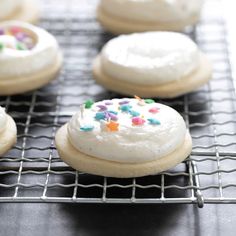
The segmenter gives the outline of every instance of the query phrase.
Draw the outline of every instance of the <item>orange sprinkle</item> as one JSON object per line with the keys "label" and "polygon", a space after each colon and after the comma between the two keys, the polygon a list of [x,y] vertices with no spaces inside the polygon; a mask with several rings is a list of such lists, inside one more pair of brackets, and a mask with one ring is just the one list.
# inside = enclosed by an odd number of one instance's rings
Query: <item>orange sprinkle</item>
{"label": "orange sprinkle", "polygon": [[110,121],[110,122],[106,124],[106,126],[109,130],[110,131],[115,132],[113,131],[118,131],[119,129],[119,123],[113,122],[115,121]]}

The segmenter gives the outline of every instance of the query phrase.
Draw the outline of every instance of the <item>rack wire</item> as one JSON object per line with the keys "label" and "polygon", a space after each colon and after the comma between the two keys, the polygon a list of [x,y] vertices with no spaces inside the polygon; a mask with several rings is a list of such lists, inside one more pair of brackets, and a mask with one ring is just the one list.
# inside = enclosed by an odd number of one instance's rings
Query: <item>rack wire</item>
{"label": "rack wire", "polygon": [[229,59],[226,28],[221,13],[219,0],[207,0],[204,9],[202,20],[194,30],[189,29],[188,33],[208,55],[213,62],[214,72],[213,78],[208,84],[197,91],[179,98],[170,100],[157,100],[173,107],[182,114],[190,130],[193,140],[193,150],[191,156],[184,162],[172,169],[160,174],[141,178],[127,179],[106,178],[78,172],[63,163],[59,157],[54,144],[54,136],[57,129],[64,124],[86,99],[91,98],[95,100],[117,97],[118,95],[107,91],[93,81],[91,73],[91,66],[93,59],[104,45],[112,36],[104,31],[95,20],[95,9],[97,0],[61,0],[59,5],[59,0],[41,0],[43,14],[40,25],[56,36],[63,50],[65,58],[64,67],[58,79],[42,89],[29,93],[17,96],[0,97],[0,103],[15,120],[18,128],[18,141],[15,147],[0,159],[0,202],[57,202],[80,203],[186,203],[198,204],[200,208],[206,203],[236,203],[236,118],[236,100],[235,91]]}

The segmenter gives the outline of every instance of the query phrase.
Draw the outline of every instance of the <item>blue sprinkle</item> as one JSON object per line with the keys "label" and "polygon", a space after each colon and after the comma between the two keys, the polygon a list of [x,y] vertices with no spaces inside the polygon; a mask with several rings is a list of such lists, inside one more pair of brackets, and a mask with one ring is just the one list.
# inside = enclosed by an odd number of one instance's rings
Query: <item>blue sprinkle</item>
{"label": "blue sprinkle", "polygon": [[112,113],[113,114],[118,115],[118,112],[110,110],[109,109],[108,113]]}
{"label": "blue sprinkle", "polygon": [[104,112],[97,112],[95,116],[95,119],[99,121],[101,120],[105,120],[106,116]]}
{"label": "blue sprinkle", "polygon": [[148,120],[150,124],[155,125],[161,125],[160,121],[154,118],[148,118],[150,119],[146,119]]}
{"label": "blue sprinkle", "polygon": [[133,116],[131,117],[136,117],[140,116],[140,113],[136,111],[132,110],[129,111],[129,113]]}
{"label": "blue sprinkle", "polygon": [[125,112],[129,112],[132,107],[131,105],[123,105],[121,106],[120,107],[121,111]]}
{"label": "blue sprinkle", "polygon": [[95,127],[91,125],[87,125],[83,127],[80,127],[80,130],[86,132],[92,131],[94,128]]}

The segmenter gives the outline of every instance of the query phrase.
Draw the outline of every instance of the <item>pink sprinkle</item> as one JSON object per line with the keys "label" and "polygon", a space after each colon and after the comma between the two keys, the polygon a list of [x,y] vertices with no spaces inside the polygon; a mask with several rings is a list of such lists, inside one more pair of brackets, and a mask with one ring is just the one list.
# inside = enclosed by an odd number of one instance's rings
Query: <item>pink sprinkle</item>
{"label": "pink sprinkle", "polygon": [[143,125],[145,122],[145,120],[139,117],[136,117],[132,118],[132,121],[133,125],[138,125],[136,126]]}
{"label": "pink sprinkle", "polygon": [[10,30],[13,35],[14,35],[22,31],[21,28],[17,27],[11,27]]}
{"label": "pink sprinkle", "polygon": [[150,109],[149,110],[150,113],[154,113],[154,114],[159,112],[160,108],[154,107]]}

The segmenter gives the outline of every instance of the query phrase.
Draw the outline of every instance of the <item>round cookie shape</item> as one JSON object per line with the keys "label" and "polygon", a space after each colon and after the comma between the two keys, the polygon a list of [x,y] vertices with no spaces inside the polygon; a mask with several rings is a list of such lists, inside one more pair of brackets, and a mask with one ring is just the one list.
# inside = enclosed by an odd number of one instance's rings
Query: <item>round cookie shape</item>
{"label": "round cookie shape", "polygon": [[196,24],[198,22],[203,3],[203,0],[158,0],[160,1],[152,0],[139,0],[135,1],[131,0],[101,0],[98,6],[97,11],[97,17],[100,22],[105,28],[114,33],[119,34],[137,32],[157,30],[162,30],[179,31],[183,30],[187,26]]}
{"label": "round cookie shape", "polygon": [[1,21],[6,19],[10,16],[14,14],[17,10],[19,10],[21,5],[23,2],[23,0],[16,0],[18,1],[12,0],[1,0],[0,9],[0,19]]}
{"label": "round cookie shape", "polygon": [[35,23],[38,21],[39,15],[39,8],[38,8],[36,0],[1,0],[0,9],[0,21],[13,20],[18,20],[27,22],[31,23]]}
{"label": "round cookie shape", "polygon": [[190,154],[192,145],[190,136],[188,132],[183,118],[173,109],[167,106],[157,103],[151,99],[142,99],[138,97],[134,99],[127,99],[129,98],[106,100],[91,104],[87,103],[81,107],[80,111],[73,116],[71,120],[58,131],[56,135],[56,145],[60,155],[63,160],[74,168],[85,172],[107,176],[128,178],[154,174],[172,167],[176,165],[183,160]]}
{"label": "round cookie shape", "polygon": [[177,80],[189,75],[197,69],[199,65],[200,55],[197,45],[189,38],[183,34],[170,32],[150,32],[146,33],[139,33],[128,35],[122,35],[111,40],[106,44],[101,53],[101,65],[104,73],[111,77],[116,78],[122,81],[143,85],[156,85],[163,84]]}
{"label": "round cookie shape", "polygon": [[29,91],[41,87],[49,82],[56,77],[62,64],[62,56],[56,39],[48,32],[38,27],[26,23],[15,21],[10,21],[8,22],[0,23],[0,94],[3,95],[15,94]]}
{"label": "round cookie shape", "polygon": [[131,96],[135,94],[142,97],[156,97],[169,98],[178,96],[192,91],[206,83],[211,78],[212,72],[211,64],[205,55],[200,51],[195,43],[189,38],[183,34],[171,32],[146,32],[142,33],[137,33],[129,35],[125,35],[119,36],[109,41],[103,48],[101,52],[94,61],[93,70],[94,77],[96,81],[105,87],[111,90],[122,94]]}
{"label": "round cookie shape", "polygon": [[3,109],[0,105],[0,155],[2,155],[5,153],[15,144],[16,140],[16,136],[17,132],[15,123],[13,119],[8,115],[5,112],[4,107]]}

